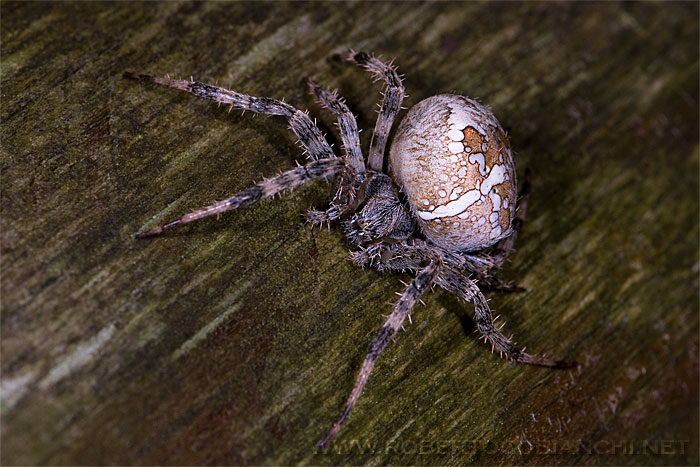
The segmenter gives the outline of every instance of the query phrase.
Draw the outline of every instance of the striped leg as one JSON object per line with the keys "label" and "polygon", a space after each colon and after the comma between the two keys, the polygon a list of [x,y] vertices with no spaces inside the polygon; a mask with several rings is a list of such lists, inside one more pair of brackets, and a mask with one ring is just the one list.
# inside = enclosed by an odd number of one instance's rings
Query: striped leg
{"label": "striped leg", "polygon": [[144,238],[158,234],[177,225],[191,222],[195,220],[253,204],[258,201],[272,196],[286,190],[290,190],[317,179],[334,175],[346,168],[343,159],[334,157],[310,162],[304,166],[300,166],[263,181],[238,193],[232,197],[187,214],[176,220],[166,224],[158,226],[144,232],[137,234],[137,238]]}
{"label": "striped leg", "polygon": [[366,168],[360,144],[359,132],[355,117],[341,98],[337,97],[337,91],[331,91],[308,78],[307,83],[311,92],[322,105],[337,117],[337,123],[349,172],[346,179],[347,183],[341,183],[330,207],[324,211],[309,209],[306,214],[307,221],[317,226],[328,225],[332,222],[338,220],[341,216],[350,212],[357,196],[357,188],[366,178]]}
{"label": "striped leg", "polygon": [[357,377],[355,385],[347,401],[344,411],[338,420],[332,427],[327,435],[319,444],[320,449],[324,449],[339,430],[359,398],[378,357],[389,343],[424,291],[431,286],[439,271],[441,264],[440,259],[434,259],[425,268],[421,270],[413,281],[405,290],[379,333],[372,342],[370,349]]}
{"label": "striped leg", "polygon": [[529,354],[516,348],[515,343],[501,332],[500,328],[495,325],[491,310],[484,296],[475,282],[465,275],[465,266],[459,255],[454,255],[449,252],[431,252],[431,248],[436,248],[423,241],[415,240],[413,246],[397,244],[388,246],[380,244],[366,250],[362,250],[353,254],[353,262],[359,266],[375,265],[379,270],[388,270],[401,271],[407,269],[418,269],[419,265],[432,255],[439,254],[442,259],[442,264],[435,279],[434,283],[449,292],[475,305],[474,320],[485,341],[490,342],[493,350],[498,350],[500,355],[516,362],[548,367],[563,368],[575,366],[577,362],[565,361],[556,361],[543,356]]}
{"label": "striped leg", "polygon": [[400,109],[405,96],[402,81],[395,68],[390,64],[385,63],[366,53],[350,51],[345,59],[374,74],[376,78],[382,80],[386,83],[386,87],[371,141],[368,165],[370,169],[378,172],[382,172],[385,149],[394,120]]}
{"label": "striped leg", "polygon": [[556,361],[544,356],[525,353],[525,349],[519,350],[511,338],[506,337],[496,325],[486,299],[474,281],[455,271],[443,269],[440,275],[435,279],[435,283],[444,289],[465,300],[473,303],[475,308],[475,322],[485,342],[491,343],[492,350],[497,350],[501,356],[505,355],[507,359],[520,363],[556,368],[564,368],[576,366],[577,362],[563,361]]}
{"label": "striped leg", "polygon": [[324,224],[330,226],[331,223],[341,218],[345,214],[350,211],[347,206],[339,206],[332,204],[331,207],[323,211],[312,208],[308,209],[305,215],[308,222],[317,227],[323,227]]}
{"label": "striped leg", "polygon": [[307,83],[311,92],[321,104],[337,117],[337,124],[341,137],[349,168],[357,175],[353,178],[359,182],[364,181],[366,170],[361,149],[360,142],[359,133],[355,117],[346,105],[342,99],[338,97],[336,91],[332,92],[325,88],[308,79]]}
{"label": "striped leg", "polygon": [[167,78],[155,77],[143,74],[126,72],[122,75],[127,78],[148,81],[181,90],[221,104],[229,105],[230,109],[237,108],[263,114],[284,116],[289,122],[291,128],[310,157],[315,160],[325,158],[334,157],[332,150],[320,131],[312,121],[307,114],[281,101],[264,97],[253,97],[223,88],[194,81],[174,80]]}

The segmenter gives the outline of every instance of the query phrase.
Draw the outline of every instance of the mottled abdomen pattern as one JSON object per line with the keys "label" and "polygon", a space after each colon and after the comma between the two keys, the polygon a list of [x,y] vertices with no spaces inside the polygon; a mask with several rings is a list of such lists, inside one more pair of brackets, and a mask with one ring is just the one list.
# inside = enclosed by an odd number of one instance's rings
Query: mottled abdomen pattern
{"label": "mottled abdomen pattern", "polygon": [[471,251],[486,248],[509,234],[516,204],[516,174],[509,143],[503,129],[490,111],[472,99],[456,95],[444,94],[427,98],[411,108],[399,126],[390,150],[390,169],[397,183],[405,193],[425,235],[437,245],[453,250]]}

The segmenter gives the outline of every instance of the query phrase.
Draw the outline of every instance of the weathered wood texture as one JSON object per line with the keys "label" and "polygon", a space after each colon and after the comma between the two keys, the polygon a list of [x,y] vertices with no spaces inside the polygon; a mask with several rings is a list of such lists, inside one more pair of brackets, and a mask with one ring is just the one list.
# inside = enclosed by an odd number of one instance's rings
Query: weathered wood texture
{"label": "weathered wood texture", "polygon": [[[698,464],[698,3],[369,3],[8,3],[2,3],[2,464],[362,464]],[[428,295],[407,329],[382,356],[358,406],[328,453],[314,447],[341,411],[358,368],[404,277],[353,268],[338,230],[314,230],[302,222],[304,209],[325,204],[331,189],[321,182],[279,199],[194,224],[149,241],[135,241],[134,233],[245,187],[303,159],[283,119],[232,114],[177,91],[122,79],[125,70],[218,82],[250,94],[281,98],[314,114],[338,147],[332,121],[307,95],[302,79],[309,76],[340,90],[358,116],[366,148],[380,89],[363,71],[326,59],[349,46],[396,58],[412,103],[433,94],[450,91],[475,96],[490,105],[511,135],[519,171],[532,168],[533,191],[525,233],[502,276],[528,289],[523,294],[489,294],[491,306],[508,320],[507,327],[529,350],[581,361],[579,370],[559,371],[512,365],[496,357],[472,334],[471,307],[440,291]]]}

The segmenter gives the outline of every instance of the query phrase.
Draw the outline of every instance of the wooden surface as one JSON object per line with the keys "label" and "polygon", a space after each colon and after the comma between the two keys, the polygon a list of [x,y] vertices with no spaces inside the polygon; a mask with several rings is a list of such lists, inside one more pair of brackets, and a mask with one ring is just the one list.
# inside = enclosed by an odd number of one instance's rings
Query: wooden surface
{"label": "wooden surface", "polygon": [[[5,3],[1,3],[2,75],[2,356],[2,464],[137,464],[638,464],[698,464],[698,3],[222,3]],[[409,95],[406,106],[439,92],[458,92],[488,102],[510,135],[520,172],[532,168],[533,190],[525,232],[502,275],[528,290],[517,294],[488,293],[492,308],[507,319],[506,329],[531,350],[581,362],[578,370],[558,371],[510,364],[494,356],[472,331],[471,307],[440,291],[428,295],[409,326],[383,354],[356,409],[328,452],[317,452],[315,445],[339,414],[370,343],[405,276],[354,269],[339,230],[313,230],[301,220],[305,208],[327,203],[331,188],[323,183],[147,241],[134,240],[134,233],[232,193],[304,159],[283,119],[234,114],[176,91],[122,79],[124,70],[216,82],[249,94],[281,98],[312,113],[338,148],[332,120],[305,94],[305,76],[339,89],[358,118],[366,149],[380,89],[363,71],[326,58],[349,47],[396,58]]]}

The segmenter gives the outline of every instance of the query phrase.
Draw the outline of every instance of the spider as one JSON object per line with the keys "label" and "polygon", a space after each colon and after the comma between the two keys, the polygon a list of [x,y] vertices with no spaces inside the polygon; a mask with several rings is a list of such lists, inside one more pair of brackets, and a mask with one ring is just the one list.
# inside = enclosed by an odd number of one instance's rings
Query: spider
{"label": "spider", "polygon": [[317,446],[324,448],[340,429],[358,400],[378,357],[391,341],[423,294],[436,285],[474,305],[476,326],[485,342],[511,361],[555,368],[574,366],[575,362],[555,361],[546,357],[527,353],[501,332],[479,287],[507,291],[518,290],[513,283],[500,280],[493,275],[510,253],[524,220],[529,190],[527,175],[517,211],[515,168],[508,140],[501,126],[490,111],[475,101],[461,96],[445,94],[425,99],[411,108],[398,127],[390,149],[389,171],[384,170],[385,149],[392,126],[405,96],[401,78],[392,64],[383,62],[369,54],[350,50],[341,57],[373,74],[375,79],[384,82],[385,87],[366,162],[362,153],[356,118],[338,95],[308,79],[309,90],[322,105],[336,117],[343,148],[343,156],[336,155],[323,135],[307,114],[284,102],[266,97],[254,97],[196,81],[176,80],[128,72],[123,77],[151,82],[181,90],[212,101],[245,111],[285,117],[311,161],[243,190],[231,197],[189,213],[176,220],[137,234],[137,238],[151,237],[179,225],[246,206],[318,179],[334,180],[338,189],[326,210],[308,209],[306,219],[315,226],[338,223],[352,248],[351,259],[359,267],[374,267],[381,271],[412,271],[416,276],[406,287],[369,349],[341,415]]}

